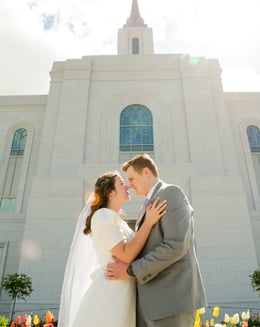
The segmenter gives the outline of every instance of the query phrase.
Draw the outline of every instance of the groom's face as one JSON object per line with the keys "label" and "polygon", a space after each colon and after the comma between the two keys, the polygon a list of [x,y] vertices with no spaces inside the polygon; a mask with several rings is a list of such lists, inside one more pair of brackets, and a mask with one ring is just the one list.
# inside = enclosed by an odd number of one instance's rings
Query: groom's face
{"label": "groom's face", "polygon": [[144,169],[140,172],[135,171],[131,165],[127,170],[126,173],[127,178],[129,185],[130,188],[133,189],[136,195],[139,196],[147,195],[147,194],[149,190],[147,192],[146,181],[146,175],[144,171]]}

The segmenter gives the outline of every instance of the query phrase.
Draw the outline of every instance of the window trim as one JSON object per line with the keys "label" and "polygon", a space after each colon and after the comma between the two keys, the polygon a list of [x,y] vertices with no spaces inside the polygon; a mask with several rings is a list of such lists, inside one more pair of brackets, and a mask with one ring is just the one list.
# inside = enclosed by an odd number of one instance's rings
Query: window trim
{"label": "window trim", "polygon": [[240,123],[239,129],[242,145],[242,150],[244,154],[245,161],[248,177],[249,188],[247,192],[250,197],[250,202],[251,200],[252,204],[251,210],[260,210],[260,195],[258,189],[253,161],[247,132],[247,128],[252,125],[257,126],[260,130],[260,121],[249,119]]}
{"label": "window trim", "polygon": [[2,249],[2,255],[0,259],[0,281],[1,281],[4,275],[5,270],[5,266],[7,255],[7,251],[9,242],[7,241],[5,242],[0,242],[0,249]]}

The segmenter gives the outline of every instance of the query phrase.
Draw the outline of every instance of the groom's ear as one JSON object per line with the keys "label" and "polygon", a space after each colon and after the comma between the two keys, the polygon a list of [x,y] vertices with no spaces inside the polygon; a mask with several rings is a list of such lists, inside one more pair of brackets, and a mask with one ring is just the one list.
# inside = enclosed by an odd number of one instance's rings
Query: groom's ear
{"label": "groom's ear", "polygon": [[142,172],[144,176],[149,177],[151,173],[150,169],[148,167],[144,167]]}

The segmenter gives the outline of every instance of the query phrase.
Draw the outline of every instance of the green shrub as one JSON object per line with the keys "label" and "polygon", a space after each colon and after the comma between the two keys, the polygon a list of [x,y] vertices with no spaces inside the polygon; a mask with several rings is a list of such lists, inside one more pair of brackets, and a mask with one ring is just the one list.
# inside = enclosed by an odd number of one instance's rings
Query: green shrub
{"label": "green shrub", "polygon": [[256,270],[250,275],[249,276],[251,279],[251,286],[252,286],[254,291],[259,292],[260,292],[260,270]]}
{"label": "green shrub", "polygon": [[14,314],[16,301],[17,299],[21,299],[25,300],[27,298],[26,297],[30,296],[33,290],[32,287],[32,283],[31,279],[28,275],[24,274],[23,274],[13,273],[15,274],[10,274],[4,277],[2,281],[1,285],[11,298],[13,302],[13,303],[10,320],[12,321],[13,316]]}

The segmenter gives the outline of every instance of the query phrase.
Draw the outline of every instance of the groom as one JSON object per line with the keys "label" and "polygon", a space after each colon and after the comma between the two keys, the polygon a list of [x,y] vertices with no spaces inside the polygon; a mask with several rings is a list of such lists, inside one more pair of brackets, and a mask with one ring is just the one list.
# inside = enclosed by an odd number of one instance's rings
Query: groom
{"label": "groom", "polygon": [[[107,269],[114,276],[107,279],[125,279],[135,276],[137,283],[137,327],[193,327],[196,309],[206,305],[206,298],[195,249],[194,233],[193,210],[186,196],[178,186],[167,184],[160,180],[157,166],[149,155],[145,154],[137,156],[123,164],[122,168],[126,175],[129,183],[129,187],[133,189],[137,196],[145,196],[148,200],[148,205],[158,197],[162,200],[167,200],[167,213],[153,228],[147,241],[139,255],[130,265],[120,262],[108,264]],[[140,218],[138,229],[145,218],[145,214]]]}

